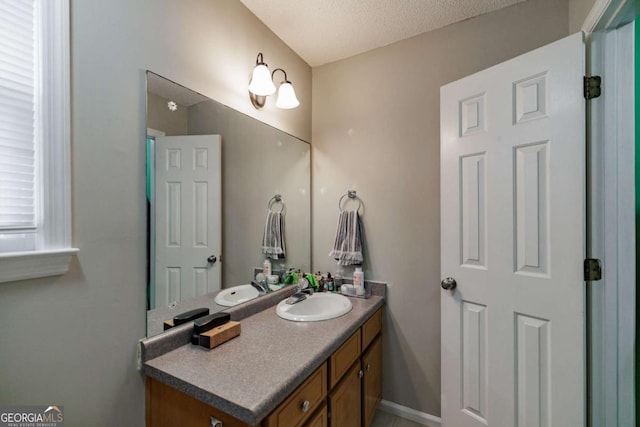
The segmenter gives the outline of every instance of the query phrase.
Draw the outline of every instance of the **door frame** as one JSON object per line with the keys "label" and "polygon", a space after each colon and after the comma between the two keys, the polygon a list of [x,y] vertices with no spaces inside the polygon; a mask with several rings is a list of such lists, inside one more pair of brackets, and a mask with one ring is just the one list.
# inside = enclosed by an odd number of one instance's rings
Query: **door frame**
{"label": "door frame", "polygon": [[635,425],[635,288],[636,284],[635,239],[635,222],[634,87],[633,56],[634,30],[633,21],[637,12],[637,2],[632,0],[597,0],[582,26],[587,48],[587,75],[599,75],[603,78],[602,97],[592,100],[587,108],[588,180],[589,243],[586,256],[602,259],[604,272],[602,281],[587,283],[588,334],[587,364],[588,374],[587,419],[590,426],[612,426]]}
{"label": "door frame", "polygon": [[148,207],[147,215],[149,219],[148,228],[149,226],[148,247],[149,261],[147,264],[149,282],[147,292],[148,306],[148,310],[155,308],[155,241],[155,215],[150,214],[155,210],[155,137],[166,136],[166,132],[151,128],[147,128],[146,137],[152,140],[146,144],[146,170],[149,188]]}

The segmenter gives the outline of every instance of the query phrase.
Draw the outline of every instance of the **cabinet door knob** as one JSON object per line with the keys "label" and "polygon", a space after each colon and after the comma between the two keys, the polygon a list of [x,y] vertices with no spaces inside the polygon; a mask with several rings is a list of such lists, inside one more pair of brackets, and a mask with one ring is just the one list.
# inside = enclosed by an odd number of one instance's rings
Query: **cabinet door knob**
{"label": "cabinet door knob", "polygon": [[361,380],[362,377],[363,379],[364,373],[361,369],[358,374],[358,376]]}
{"label": "cabinet door knob", "polygon": [[221,421],[216,418],[212,416],[210,418],[210,427],[223,427],[223,425],[222,421]]}
{"label": "cabinet door knob", "polygon": [[366,367],[366,371],[369,372],[371,371],[371,364],[367,364]]}
{"label": "cabinet door knob", "polygon": [[303,412],[307,412],[308,411],[310,406],[310,402],[307,400],[305,400],[302,405],[302,410]]}

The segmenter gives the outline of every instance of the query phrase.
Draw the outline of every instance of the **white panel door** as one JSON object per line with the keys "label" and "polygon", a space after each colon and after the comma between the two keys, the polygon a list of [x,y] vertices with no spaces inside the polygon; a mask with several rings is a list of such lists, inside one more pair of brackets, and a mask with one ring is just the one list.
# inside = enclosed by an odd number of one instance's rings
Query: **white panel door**
{"label": "white panel door", "polygon": [[155,228],[156,232],[155,255],[155,297],[156,307],[160,307],[221,289],[221,264],[219,260],[221,251],[221,139],[219,135],[155,137]]}
{"label": "white panel door", "polygon": [[585,104],[582,92],[584,47],[581,34],[576,34],[441,88],[441,272],[443,277],[453,277],[457,285],[454,290],[441,290],[442,427],[492,426],[503,427],[583,426],[585,409],[585,337],[583,264],[585,241]]}

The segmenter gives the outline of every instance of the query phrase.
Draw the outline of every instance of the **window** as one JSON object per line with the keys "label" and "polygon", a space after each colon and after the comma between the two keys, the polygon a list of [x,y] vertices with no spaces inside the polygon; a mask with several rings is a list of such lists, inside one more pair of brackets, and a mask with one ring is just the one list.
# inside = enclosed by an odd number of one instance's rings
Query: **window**
{"label": "window", "polygon": [[71,247],[70,141],[69,22],[69,0],[0,0],[0,282],[62,274],[67,271],[70,257],[78,251]]}

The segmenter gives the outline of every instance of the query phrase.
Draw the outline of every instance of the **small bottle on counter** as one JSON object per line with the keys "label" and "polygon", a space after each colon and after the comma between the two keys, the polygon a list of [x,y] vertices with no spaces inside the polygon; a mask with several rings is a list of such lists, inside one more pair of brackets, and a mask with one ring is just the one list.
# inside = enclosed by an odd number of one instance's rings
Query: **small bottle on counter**
{"label": "small bottle on counter", "polygon": [[264,260],[263,267],[263,274],[268,277],[269,276],[272,274],[271,269],[271,263],[269,259],[268,258]]}
{"label": "small bottle on counter", "polygon": [[321,272],[319,271],[314,274],[314,276],[320,290],[321,291],[325,292],[327,290],[325,280]]}
{"label": "small bottle on counter", "polygon": [[335,290],[334,282],[334,278],[331,275],[331,273],[327,273],[327,277],[325,281],[325,283],[327,286],[327,291],[332,292]]}
{"label": "small bottle on counter", "polygon": [[365,294],[364,281],[364,274],[361,267],[356,267],[353,278],[353,284],[357,296],[362,296]]}

